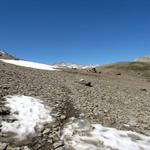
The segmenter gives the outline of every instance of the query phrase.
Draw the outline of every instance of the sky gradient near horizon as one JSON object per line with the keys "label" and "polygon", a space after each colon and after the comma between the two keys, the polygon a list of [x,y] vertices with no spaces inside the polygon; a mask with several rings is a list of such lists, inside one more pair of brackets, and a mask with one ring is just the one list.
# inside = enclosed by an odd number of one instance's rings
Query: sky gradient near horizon
{"label": "sky gradient near horizon", "polygon": [[0,0],[0,47],[15,56],[23,59],[50,64],[62,61],[83,64],[104,64],[119,61],[125,61],[132,60],[140,56],[150,54],[150,0],[12,0]]}

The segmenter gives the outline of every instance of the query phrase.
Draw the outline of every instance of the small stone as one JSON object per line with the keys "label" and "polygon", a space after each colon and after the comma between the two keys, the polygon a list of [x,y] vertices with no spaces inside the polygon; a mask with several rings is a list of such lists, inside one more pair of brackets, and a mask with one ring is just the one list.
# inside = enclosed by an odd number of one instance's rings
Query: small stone
{"label": "small stone", "polygon": [[79,116],[80,118],[84,118],[85,116],[84,112],[83,114],[82,112]]}
{"label": "small stone", "polygon": [[62,141],[57,141],[59,142],[55,142],[53,145],[55,149],[59,149],[57,148],[62,147],[64,146],[64,142]]}
{"label": "small stone", "polygon": [[57,150],[65,150],[65,149],[64,145],[63,147],[59,147],[55,149]]}
{"label": "small stone", "polygon": [[8,122],[14,122],[18,120],[13,116],[9,116],[7,117],[6,117],[2,120]]}
{"label": "small stone", "polygon": [[104,113],[108,113],[109,111],[106,109],[104,109]]}
{"label": "small stone", "polygon": [[60,117],[60,113],[56,113],[51,115],[55,118],[56,116],[56,118],[59,117]]}
{"label": "small stone", "polygon": [[135,116],[130,115],[129,117],[128,115],[129,120],[128,124],[131,126],[136,126],[137,124],[137,120]]}
{"label": "small stone", "polygon": [[20,147],[16,147],[8,146],[6,150],[21,150],[21,148]]}
{"label": "small stone", "polygon": [[91,82],[87,81],[83,79],[80,79],[78,83],[82,84],[86,86],[92,87],[92,86]]}
{"label": "small stone", "polygon": [[92,72],[97,73],[97,72],[95,67],[91,69]]}
{"label": "small stone", "polygon": [[60,118],[62,120],[66,119],[66,116],[65,115],[61,115]]}
{"label": "small stone", "polygon": [[142,91],[147,92],[147,89],[143,88],[144,89],[139,89]]}
{"label": "small stone", "polygon": [[7,90],[11,87],[6,86],[4,86],[3,89]]}
{"label": "small stone", "polygon": [[0,109],[0,115],[6,115],[10,114],[10,111],[7,109],[9,108],[3,107],[1,108]]}
{"label": "small stone", "polygon": [[28,146],[24,146],[23,150],[31,150]]}
{"label": "small stone", "polygon": [[43,132],[43,134],[49,134],[50,133],[50,129],[48,128],[46,128]]}
{"label": "small stone", "polygon": [[115,118],[107,117],[105,117],[103,121],[103,125],[106,126],[113,126],[111,125],[115,124],[116,120],[115,122]]}
{"label": "small stone", "polygon": [[121,73],[116,73],[116,75],[121,75]]}
{"label": "small stone", "polygon": [[48,139],[49,144],[50,143],[53,143],[53,140],[52,139]]}
{"label": "small stone", "polygon": [[92,87],[91,82],[88,82],[84,85],[91,87]]}

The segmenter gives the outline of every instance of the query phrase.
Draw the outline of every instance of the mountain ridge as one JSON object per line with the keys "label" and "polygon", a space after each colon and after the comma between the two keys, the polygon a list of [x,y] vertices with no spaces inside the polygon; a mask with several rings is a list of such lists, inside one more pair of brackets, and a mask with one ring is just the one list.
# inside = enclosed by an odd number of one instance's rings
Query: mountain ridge
{"label": "mountain ridge", "polygon": [[147,55],[140,57],[136,59],[135,60],[135,61],[146,62],[150,62],[150,54],[148,55]]}
{"label": "mountain ridge", "polygon": [[0,49],[0,59],[8,59],[17,60],[19,59],[10,54],[5,51],[6,50]]}

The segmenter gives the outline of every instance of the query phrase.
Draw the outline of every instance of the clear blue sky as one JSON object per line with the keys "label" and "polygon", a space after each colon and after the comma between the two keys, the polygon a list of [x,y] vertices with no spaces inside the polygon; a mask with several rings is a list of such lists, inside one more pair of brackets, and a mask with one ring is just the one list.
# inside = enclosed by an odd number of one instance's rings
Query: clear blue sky
{"label": "clear blue sky", "polygon": [[4,49],[8,52],[18,57],[23,59],[46,63],[52,63],[62,61],[85,64],[101,64],[110,63],[116,61],[127,60],[131,60],[139,56],[150,54],[150,0],[0,0],[0,48]]}

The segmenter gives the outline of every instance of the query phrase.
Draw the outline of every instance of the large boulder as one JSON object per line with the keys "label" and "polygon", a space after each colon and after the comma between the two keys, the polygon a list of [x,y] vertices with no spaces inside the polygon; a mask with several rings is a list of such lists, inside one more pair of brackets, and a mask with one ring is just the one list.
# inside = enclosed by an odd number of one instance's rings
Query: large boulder
{"label": "large boulder", "polygon": [[83,79],[80,79],[78,83],[82,84],[86,86],[92,87],[92,86],[91,82],[87,81]]}

